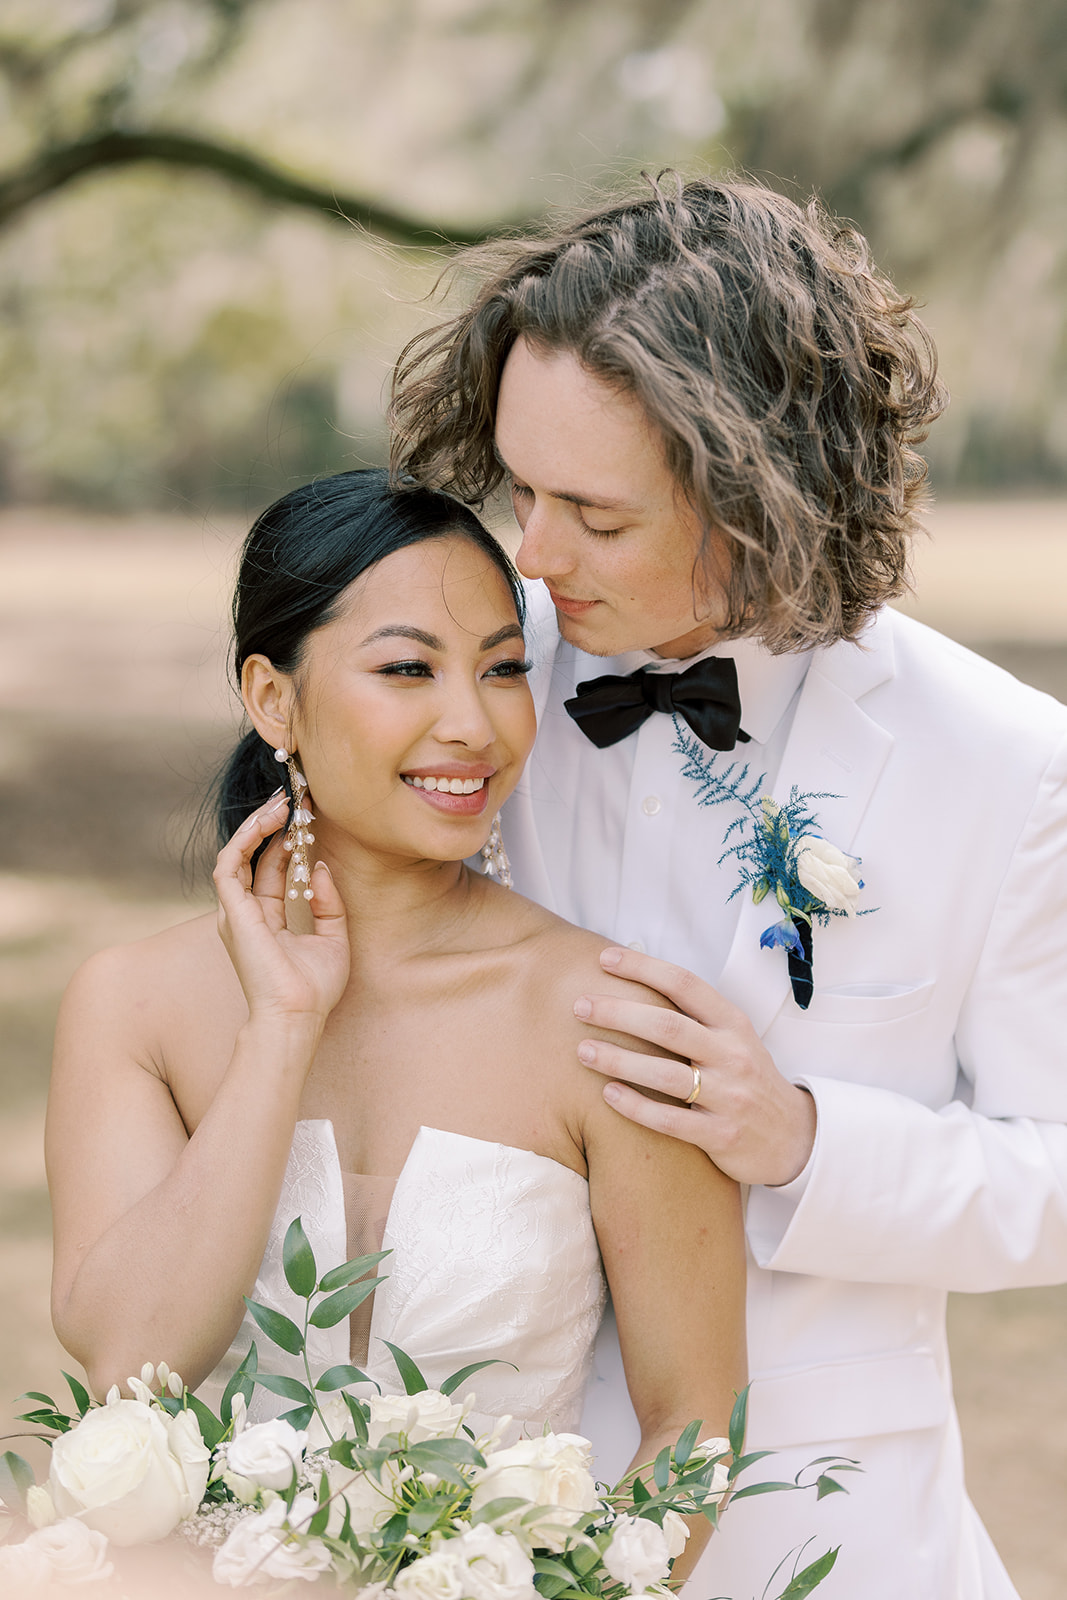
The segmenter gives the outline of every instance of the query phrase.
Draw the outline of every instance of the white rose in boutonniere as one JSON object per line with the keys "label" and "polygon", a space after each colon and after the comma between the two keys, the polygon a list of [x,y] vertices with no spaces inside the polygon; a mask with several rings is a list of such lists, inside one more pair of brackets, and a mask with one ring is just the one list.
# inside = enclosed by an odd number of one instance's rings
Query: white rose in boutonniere
{"label": "white rose in boutonniere", "polygon": [[719,866],[731,859],[738,867],[739,881],[729,899],[747,889],[757,906],[772,895],[785,915],[762,931],[759,942],[762,949],[786,951],[793,998],[800,1009],[807,1009],[813,994],[813,923],[825,927],[833,916],[856,916],[856,902],[863,884],[855,870],[861,863],[822,838],[812,802],[840,798],[830,794],[802,793],[794,786],[783,805],[764,792],[766,774],[753,778],[748,764],[735,760],[723,768],[675,719],[675,751],[684,758],[683,775],[695,782],[697,803],[705,808],[729,803],[737,811],[724,834]]}
{"label": "white rose in boutonniere", "polygon": [[859,862],[819,835],[806,833],[794,842],[793,849],[797,877],[805,889],[831,911],[840,911],[853,916],[863,884],[857,873]]}

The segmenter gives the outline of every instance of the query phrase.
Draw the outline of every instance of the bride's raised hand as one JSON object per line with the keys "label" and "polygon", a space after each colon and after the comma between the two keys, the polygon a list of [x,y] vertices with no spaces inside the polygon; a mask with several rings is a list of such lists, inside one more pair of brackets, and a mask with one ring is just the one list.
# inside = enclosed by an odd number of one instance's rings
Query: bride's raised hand
{"label": "bride's raised hand", "polygon": [[[279,831],[288,819],[288,801],[284,793],[262,805],[244,821],[218,855],[213,877],[218,900],[218,929],[244,991],[251,1018],[278,1017],[324,1022],[343,992],[348,977],[350,957],[344,906],[326,864],[316,863],[311,875],[313,932],[301,934],[286,927],[286,856]],[[270,842],[252,871],[252,857],[268,838]]]}

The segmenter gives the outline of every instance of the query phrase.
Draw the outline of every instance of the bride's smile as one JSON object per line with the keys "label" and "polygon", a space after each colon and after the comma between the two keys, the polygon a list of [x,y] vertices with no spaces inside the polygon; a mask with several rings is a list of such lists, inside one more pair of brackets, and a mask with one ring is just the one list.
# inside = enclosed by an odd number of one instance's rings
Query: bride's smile
{"label": "bride's smile", "polygon": [[348,587],[329,620],[310,635],[300,666],[290,674],[278,672],[265,655],[255,655],[245,663],[245,689],[254,719],[264,736],[299,752],[316,819],[317,851],[328,863],[349,855],[353,842],[379,858],[454,861],[481,848],[491,820],[513,788],[533,742],[535,724],[522,633],[505,579],[486,554],[460,533],[394,551]]}

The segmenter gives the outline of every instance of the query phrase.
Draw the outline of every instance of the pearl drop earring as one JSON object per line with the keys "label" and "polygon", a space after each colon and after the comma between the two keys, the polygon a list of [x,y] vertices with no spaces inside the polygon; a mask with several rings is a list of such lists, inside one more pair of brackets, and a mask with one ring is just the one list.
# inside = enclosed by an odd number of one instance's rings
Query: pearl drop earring
{"label": "pearl drop earring", "polygon": [[302,895],[305,900],[311,901],[315,895],[311,885],[311,874],[306,847],[314,842],[314,836],[307,827],[315,818],[305,803],[308,788],[306,780],[295,759],[284,747],[279,746],[274,753],[276,761],[286,763],[292,792],[292,812],[283,847],[292,854],[291,878],[293,886],[287,890],[287,899],[296,900]]}

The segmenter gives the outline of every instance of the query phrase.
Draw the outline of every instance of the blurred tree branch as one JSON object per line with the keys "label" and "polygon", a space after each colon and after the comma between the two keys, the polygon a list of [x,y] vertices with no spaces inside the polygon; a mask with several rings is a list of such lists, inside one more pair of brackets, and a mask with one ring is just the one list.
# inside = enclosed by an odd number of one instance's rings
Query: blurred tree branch
{"label": "blurred tree branch", "polygon": [[[504,230],[504,223],[484,228],[456,228],[426,222],[337,189],[306,182],[277,165],[233,146],[177,131],[140,131],[109,129],[47,148],[0,179],[0,227],[12,222],[26,208],[81,177],[107,169],[149,162],[210,172],[243,186],[265,199],[308,209],[350,226],[354,224],[402,246],[460,246],[478,243]],[[518,218],[511,226],[521,226]]]}

